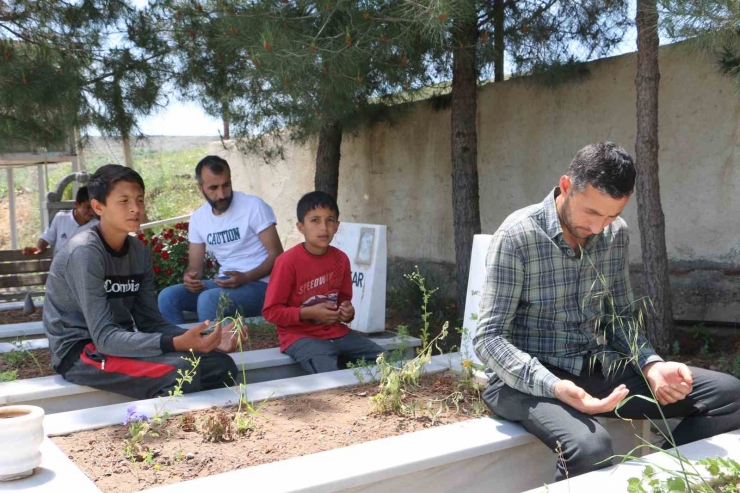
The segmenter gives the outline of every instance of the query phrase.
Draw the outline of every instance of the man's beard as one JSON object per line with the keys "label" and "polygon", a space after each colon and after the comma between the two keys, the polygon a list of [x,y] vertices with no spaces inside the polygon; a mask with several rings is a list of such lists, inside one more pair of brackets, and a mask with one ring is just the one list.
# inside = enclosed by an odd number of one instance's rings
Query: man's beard
{"label": "man's beard", "polygon": [[568,231],[569,234],[575,238],[582,240],[588,239],[590,236],[594,236],[590,233],[584,234],[579,232],[578,228],[574,226],[571,219],[570,206],[569,202],[570,196],[564,199],[561,209],[558,215],[562,228]]}
{"label": "man's beard", "polygon": [[205,199],[213,209],[221,213],[225,212],[230,206],[232,202],[233,198],[233,192],[227,197],[223,199],[219,200],[211,200],[203,191],[203,195]]}

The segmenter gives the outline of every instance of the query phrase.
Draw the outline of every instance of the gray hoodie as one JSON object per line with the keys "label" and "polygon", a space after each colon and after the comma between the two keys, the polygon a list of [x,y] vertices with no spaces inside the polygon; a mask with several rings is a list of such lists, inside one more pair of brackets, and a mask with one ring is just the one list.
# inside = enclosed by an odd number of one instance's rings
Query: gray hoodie
{"label": "gray hoodie", "polygon": [[165,322],[158,309],[151,259],[147,247],[134,238],[127,237],[121,250],[117,252],[108,246],[103,239],[98,226],[74,236],[54,257],[47,280],[43,316],[43,324],[48,337],[54,369],[63,375],[74,364],[85,345],[91,341],[100,353],[113,356],[130,357],[150,357],[174,351],[173,338],[185,331]]}

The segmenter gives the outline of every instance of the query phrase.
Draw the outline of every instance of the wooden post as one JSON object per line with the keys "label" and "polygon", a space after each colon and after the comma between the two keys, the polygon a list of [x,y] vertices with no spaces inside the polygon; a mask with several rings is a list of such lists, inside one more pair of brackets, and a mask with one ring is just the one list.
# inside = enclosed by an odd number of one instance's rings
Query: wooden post
{"label": "wooden post", "polygon": [[40,228],[41,234],[45,230],[48,224],[48,217],[46,209],[44,202],[45,198],[45,190],[44,169],[44,165],[40,164],[37,167],[37,178],[38,196],[39,202],[40,224]]}
{"label": "wooden post", "polygon": [[124,137],[122,140],[125,166],[134,169],[133,157],[130,143],[130,139]]}
{"label": "wooden post", "polygon": [[18,245],[15,204],[14,181],[14,170],[12,166],[7,168],[7,179],[9,203],[9,215],[10,227],[11,249],[13,250],[18,250]]}

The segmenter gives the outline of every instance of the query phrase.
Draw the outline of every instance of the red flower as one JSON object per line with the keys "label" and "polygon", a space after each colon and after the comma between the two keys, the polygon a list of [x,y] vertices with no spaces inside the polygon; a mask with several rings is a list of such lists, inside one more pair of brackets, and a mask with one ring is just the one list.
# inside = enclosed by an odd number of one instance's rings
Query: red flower
{"label": "red flower", "polygon": [[207,267],[209,268],[213,268],[213,262],[209,260],[207,262]]}
{"label": "red flower", "polygon": [[161,253],[161,257],[163,260],[167,260],[169,259],[169,255],[168,252],[164,251],[162,252]]}
{"label": "red flower", "polygon": [[159,242],[159,238],[158,236],[154,236],[151,240],[152,244],[157,244],[158,240]]}
{"label": "red flower", "polygon": [[167,276],[171,276],[172,274],[172,270],[168,269],[166,269],[165,273]]}
{"label": "red flower", "polygon": [[182,229],[181,228],[181,223],[176,223],[175,225],[175,229],[178,230]]}
{"label": "red flower", "polygon": [[172,245],[174,245],[178,243],[178,238],[173,238],[170,243]]}
{"label": "red flower", "polygon": [[177,242],[180,243],[185,242],[186,240],[186,238],[184,237],[179,237]]}
{"label": "red flower", "polygon": [[168,234],[171,236],[174,234],[174,230],[171,228],[170,228],[167,233]]}
{"label": "red flower", "polygon": [[182,264],[186,264],[188,260],[187,259],[186,257],[181,257],[180,259],[180,263]]}
{"label": "red flower", "polygon": [[156,275],[159,275],[161,272],[161,268],[159,266],[155,266],[153,269],[153,270]]}
{"label": "red flower", "polygon": [[142,233],[141,233],[137,235],[137,239],[141,240],[142,241],[146,240],[145,239],[145,235]]}
{"label": "red flower", "polygon": [[154,252],[160,252],[162,250],[163,246],[162,244],[157,244],[154,248]]}
{"label": "red flower", "polygon": [[147,241],[149,240],[143,239],[142,241],[145,246],[148,245],[149,242]]}

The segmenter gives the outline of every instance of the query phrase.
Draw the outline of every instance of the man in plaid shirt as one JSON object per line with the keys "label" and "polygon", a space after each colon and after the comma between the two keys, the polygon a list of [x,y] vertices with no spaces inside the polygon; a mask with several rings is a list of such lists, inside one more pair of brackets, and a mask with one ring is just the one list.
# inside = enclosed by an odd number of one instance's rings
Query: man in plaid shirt
{"label": "man in plaid shirt", "polygon": [[[618,404],[630,394],[651,397],[653,391],[667,418],[685,417],[672,434],[679,445],[740,428],[740,381],[729,375],[662,360],[637,328],[640,307],[649,317],[648,303],[634,301],[629,279],[628,232],[625,222],[620,216],[633,191],[636,173],[633,160],[625,150],[608,141],[580,149],[556,188],[541,202],[518,211],[507,218],[494,235],[488,251],[486,281],[479,312],[479,323],[474,340],[475,352],[492,375],[482,399],[496,415],[517,422],[555,451],[559,441],[564,461],[557,461],[556,481],[573,476],[611,465],[605,460],[613,455],[610,434],[596,421],[595,416],[614,416]],[[639,398],[629,400],[617,411],[621,417],[639,419],[661,417],[656,405]]]}

